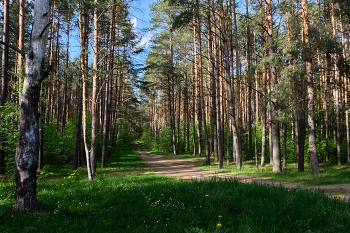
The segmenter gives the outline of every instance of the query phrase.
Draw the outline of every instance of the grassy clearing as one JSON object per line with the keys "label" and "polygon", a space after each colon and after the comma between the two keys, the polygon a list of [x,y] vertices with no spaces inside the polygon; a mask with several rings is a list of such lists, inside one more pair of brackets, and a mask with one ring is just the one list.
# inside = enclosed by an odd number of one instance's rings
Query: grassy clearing
{"label": "grassy clearing", "polygon": [[[83,179],[59,179],[53,175],[46,178],[45,182],[40,181],[38,185],[38,198],[41,208],[36,212],[20,212],[12,210],[14,185],[10,183],[2,183],[0,191],[1,198],[0,205],[0,232],[158,232],[203,232],[347,232],[350,227],[350,204],[336,199],[330,199],[319,193],[315,193],[305,190],[291,190],[281,187],[262,186],[258,184],[246,184],[235,181],[201,181],[187,182],[176,178],[137,173],[131,174],[121,174],[117,176],[109,176],[106,172],[117,167],[134,169],[144,166],[134,147],[119,151],[119,158],[112,157],[106,171],[97,170],[100,175],[93,181]],[[71,169],[61,168],[64,175]]]}

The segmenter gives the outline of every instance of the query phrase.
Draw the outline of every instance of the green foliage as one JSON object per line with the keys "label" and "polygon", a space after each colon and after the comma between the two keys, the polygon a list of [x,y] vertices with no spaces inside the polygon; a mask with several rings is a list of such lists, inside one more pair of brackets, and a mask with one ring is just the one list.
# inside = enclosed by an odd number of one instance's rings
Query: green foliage
{"label": "green foliage", "polygon": [[52,175],[53,175],[53,172],[48,171],[50,170],[50,165],[45,165],[40,173],[39,172],[38,179],[39,181],[43,181],[45,184],[45,181],[47,177],[47,176]]}
{"label": "green foliage", "polygon": [[121,126],[122,125],[117,125],[117,127],[122,127],[121,131],[120,129],[120,134],[118,136],[117,140],[117,144],[118,148],[127,146],[131,143],[133,139],[130,134],[128,128],[128,124],[124,124]]}
{"label": "green foliage", "polygon": [[69,175],[66,177],[64,177],[64,179],[73,180],[75,182],[80,181],[82,178],[82,172],[80,166],[78,169],[74,170],[70,173],[66,173]]}
{"label": "green foliage", "polygon": [[[71,143],[69,140],[65,141],[63,137],[61,137],[61,134],[59,128],[58,130],[55,123],[48,125],[43,125],[44,143],[43,147],[44,149],[44,154],[43,152],[44,159],[44,163],[53,165],[60,164],[64,162],[69,160],[69,156],[67,154],[63,153],[73,147],[71,147]],[[73,142],[74,144],[74,140],[72,140]],[[67,144],[65,144],[66,141]]]}
{"label": "green foliage", "polygon": [[0,106],[0,135],[3,135],[3,140],[0,144],[0,148],[5,151],[5,170],[8,174],[12,172],[13,165],[15,158],[15,153],[17,145],[19,134],[19,127],[18,129],[19,121],[19,104],[7,101],[4,106]]}

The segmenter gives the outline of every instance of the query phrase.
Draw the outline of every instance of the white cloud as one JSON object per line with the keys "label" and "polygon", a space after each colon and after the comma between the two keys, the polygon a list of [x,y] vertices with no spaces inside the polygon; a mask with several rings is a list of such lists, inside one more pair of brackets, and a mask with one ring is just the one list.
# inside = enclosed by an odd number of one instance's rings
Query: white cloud
{"label": "white cloud", "polygon": [[145,46],[146,48],[149,42],[152,38],[153,37],[153,33],[149,32],[147,34],[142,37],[139,43],[140,46],[143,47]]}
{"label": "white cloud", "polygon": [[134,29],[137,27],[138,22],[136,17],[134,17],[131,21],[132,24]]}

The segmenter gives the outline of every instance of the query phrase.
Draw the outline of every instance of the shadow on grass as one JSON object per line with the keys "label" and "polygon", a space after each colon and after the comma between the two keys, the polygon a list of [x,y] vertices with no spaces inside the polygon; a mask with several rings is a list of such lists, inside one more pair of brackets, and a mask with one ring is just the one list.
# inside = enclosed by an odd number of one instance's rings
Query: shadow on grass
{"label": "shadow on grass", "polygon": [[350,226],[350,205],[338,200],[329,199],[320,193],[315,193],[305,190],[291,190],[281,187],[274,187],[255,184],[244,184],[237,181],[214,181],[216,180],[185,182],[174,178],[142,174],[134,174],[115,177],[101,176],[92,181],[83,180],[76,182],[47,183],[38,186],[38,200],[41,208],[36,212],[26,213],[14,211],[10,201],[0,203],[0,232],[156,232],[272,232],[347,232]]}
{"label": "shadow on grass", "polygon": [[215,181],[217,180],[185,182],[180,179],[155,175],[125,172],[117,176],[105,175],[113,168],[121,167],[127,170],[143,167],[141,159],[133,146],[126,150],[122,150],[107,160],[108,168],[98,170],[98,176],[92,181],[86,180],[86,170],[81,170],[84,174],[82,180],[66,179],[57,179],[70,172],[70,167],[55,167],[52,171],[64,173],[56,176],[48,176],[46,182],[38,182],[38,192],[39,210],[35,212],[25,212],[13,210],[14,184],[1,184],[0,195],[0,232],[140,232],[152,232],[156,233],[165,232],[249,232],[347,232],[350,227],[350,205],[339,200],[326,198],[321,192],[313,192],[306,190],[291,189],[254,184],[244,184],[235,180]]}

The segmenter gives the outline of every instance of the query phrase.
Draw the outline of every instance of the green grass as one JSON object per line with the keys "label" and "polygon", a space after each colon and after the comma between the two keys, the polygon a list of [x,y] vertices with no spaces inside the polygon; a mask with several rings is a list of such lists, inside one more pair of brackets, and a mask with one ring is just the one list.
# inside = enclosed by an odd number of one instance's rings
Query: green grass
{"label": "green grass", "polygon": [[209,166],[204,163],[200,163],[196,164],[196,165],[208,170],[214,171],[218,173],[227,173],[245,175],[255,177],[265,177],[274,180],[282,181],[293,182],[311,185],[318,185],[335,184],[350,183],[350,166],[348,165],[337,166],[336,164],[320,163],[320,169],[321,173],[320,175],[316,175],[311,172],[311,165],[305,162],[305,172],[298,172],[298,167],[297,163],[291,163],[287,164],[287,172],[276,173],[272,172],[272,165],[268,164],[262,168],[259,163],[258,171],[256,168],[255,162],[243,162],[243,165],[241,171],[238,171],[235,166],[235,163],[230,163],[232,164],[227,166],[225,160],[223,169],[218,169],[218,163],[213,161]]}
{"label": "green grass", "polygon": [[[14,184],[2,182],[0,192],[0,232],[158,232],[258,232],[347,232],[350,227],[350,205],[337,199],[329,199],[322,194],[304,190],[287,189],[282,187],[263,186],[258,184],[246,184],[235,181],[197,181],[189,182],[174,178],[140,173],[129,174],[125,173],[115,176],[109,175],[108,171],[116,168],[131,169],[145,167],[137,153],[135,148],[132,147],[119,151],[118,156],[114,155],[108,162],[108,167],[103,171],[99,168],[97,177],[94,181],[67,179],[59,179],[54,175],[49,175],[44,182],[40,181],[38,185],[38,199],[40,206],[37,212],[13,211]],[[70,168],[63,168],[59,171],[64,174],[69,173]]]}
{"label": "green grass", "polygon": [[[263,177],[268,178],[274,180],[299,183],[311,185],[318,185],[337,184],[350,183],[350,166],[348,165],[337,166],[336,164],[324,163],[320,163],[320,167],[321,175],[314,175],[311,171],[311,166],[309,163],[305,163],[305,172],[298,172],[298,166],[296,162],[288,162],[287,167],[287,172],[275,173],[272,172],[272,164],[266,163],[265,167],[260,167],[260,160],[258,166],[258,171],[256,168],[255,161],[244,161],[242,168],[239,172],[236,168],[236,164],[230,161],[230,165],[226,165],[226,159],[224,159],[224,164],[223,169],[218,169],[218,163],[213,161],[215,160],[211,156],[211,165],[205,165],[205,157],[200,157],[202,161],[195,164],[205,170],[209,170],[213,171],[217,173],[226,173],[243,175],[255,177]],[[174,155],[170,152],[160,152],[151,150],[150,152],[156,154],[166,156],[186,158],[199,158],[192,155],[193,154],[188,154]],[[137,142],[149,150],[151,149],[141,141]]]}

